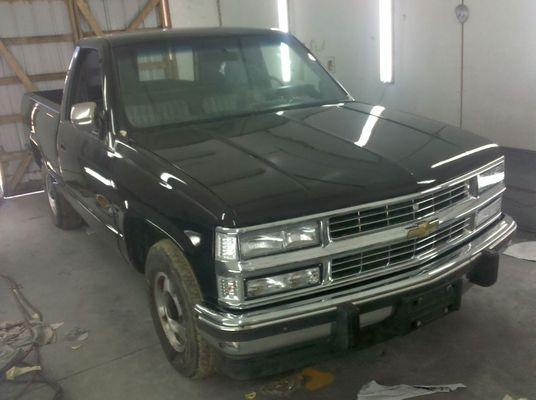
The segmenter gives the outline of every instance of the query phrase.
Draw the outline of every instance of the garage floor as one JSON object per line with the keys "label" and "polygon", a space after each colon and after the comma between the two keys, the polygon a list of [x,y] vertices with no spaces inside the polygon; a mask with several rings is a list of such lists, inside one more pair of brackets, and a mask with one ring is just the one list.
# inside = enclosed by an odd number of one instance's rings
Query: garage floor
{"label": "garage floor", "polygon": [[[159,348],[147,307],[144,282],[141,276],[125,263],[114,247],[106,245],[83,229],[67,232],[56,229],[49,220],[43,194],[0,202],[0,271],[9,274],[21,284],[25,294],[42,312],[47,322],[66,322],[58,331],[59,342],[42,347],[43,364],[48,374],[62,385],[68,399],[229,399],[243,399],[245,393],[255,390],[275,379],[242,382],[218,376],[202,382],[182,379],[168,364]],[[475,287],[464,297],[462,309],[407,336],[396,338],[368,349],[348,354],[313,366],[317,370],[333,373],[335,381],[320,391],[310,392],[303,388],[291,393],[292,399],[355,399],[360,386],[373,379],[383,384],[427,384],[464,383],[468,388],[454,393],[434,395],[434,399],[502,399],[507,393],[516,399],[522,397],[536,400],[536,264],[503,256],[500,282],[492,288]],[[0,281],[0,320],[21,318],[5,285]],[[62,336],[74,327],[89,329],[89,337],[78,350],[72,350]],[[0,399],[14,398],[16,387],[0,382]],[[36,387],[25,398],[46,399],[48,390]],[[260,395],[256,398],[270,398]]]}

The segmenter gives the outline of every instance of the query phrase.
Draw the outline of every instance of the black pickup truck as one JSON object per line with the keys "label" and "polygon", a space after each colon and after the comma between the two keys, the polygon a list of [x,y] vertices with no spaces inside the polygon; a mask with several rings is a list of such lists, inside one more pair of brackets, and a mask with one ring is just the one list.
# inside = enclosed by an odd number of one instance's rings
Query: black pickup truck
{"label": "black pickup truck", "polygon": [[360,345],[373,329],[399,335],[459,308],[463,291],[472,283],[490,287],[496,280],[500,253],[517,224],[500,210],[504,189],[504,159],[499,147],[480,137],[445,124],[355,101],[302,44],[289,34],[268,30],[238,29],[196,29],[110,36],[83,40],[76,46],[63,90],[27,93],[21,106],[36,161],[43,169],[47,197],[54,223],[61,228],[76,228],[84,221],[104,239],[116,245],[132,265],[146,276],[154,325],[169,361],[186,377],[203,377],[217,367],[230,375],[240,377],[293,368],[320,353],[344,351]]}

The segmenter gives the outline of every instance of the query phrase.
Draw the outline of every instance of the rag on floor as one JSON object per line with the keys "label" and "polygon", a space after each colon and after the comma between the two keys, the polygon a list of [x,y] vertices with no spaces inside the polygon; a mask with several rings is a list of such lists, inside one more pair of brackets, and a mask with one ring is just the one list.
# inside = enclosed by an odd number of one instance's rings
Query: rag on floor
{"label": "rag on floor", "polygon": [[359,392],[356,400],[401,400],[442,392],[452,392],[460,388],[465,388],[466,386],[460,383],[455,384],[437,385],[428,386],[422,385],[406,385],[406,384],[391,386],[386,386],[379,384],[375,381],[371,381],[363,386]]}

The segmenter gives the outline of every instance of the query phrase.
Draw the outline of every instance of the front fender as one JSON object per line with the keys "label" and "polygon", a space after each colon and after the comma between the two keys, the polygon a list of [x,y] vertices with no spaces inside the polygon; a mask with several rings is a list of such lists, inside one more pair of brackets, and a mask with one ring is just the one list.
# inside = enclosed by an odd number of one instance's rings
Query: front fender
{"label": "front fender", "polygon": [[[135,220],[137,224],[142,224],[142,229],[153,232],[148,235],[151,239],[151,245],[162,239],[169,239],[181,250],[192,267],[206,300],[210,302],[217,300],[217,293],[213,252],[213,244],[214,230],[210,227],[205,227],[171,218],[156,211],[139,202],[126,200],[123,209],[118,210],[119,248],[122,254],[133,265],[132,255],[129,250],[133,240],[135,245],[142,246],[140,241],[137,245],[135,241],[142,238],[132,238],[133,232],[128,229]],[[192,231],[200,235],[201,241],[195,245],[184,231]],[[135,266],[139,270],[143,271],[143,266]],[[145,236],[146,232],[141,234]]]}

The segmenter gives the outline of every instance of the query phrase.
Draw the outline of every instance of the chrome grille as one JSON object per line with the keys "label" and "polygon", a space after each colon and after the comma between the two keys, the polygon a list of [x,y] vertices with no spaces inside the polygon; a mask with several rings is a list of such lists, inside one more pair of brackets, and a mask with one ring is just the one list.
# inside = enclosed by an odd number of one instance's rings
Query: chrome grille
{"label": "chrome grille", "polygon": [[451,187],[440,190],[431,194],[410,200],[368,209],[355,211],[329,218],[328,226],[329,234],[332,239],[338,239],[354,235],[373,230],[413,221],[417,219],[425,217],[450,206],[467,198],[469,191],[469,185],[465,181]]}
{"label": "chrome grille", "polygon": [[409,261],[432,251],[437,251],[450,241],[454,240],[463,236],[470,223],[469,217],[454,222],[444,227],[424,238],[407,240],[386,246],[379,247],[369,250],[333,259],[331,265],[331,278],[335,280],[358,274],[365,273],[381,268],[391,267],[401,263]]}

